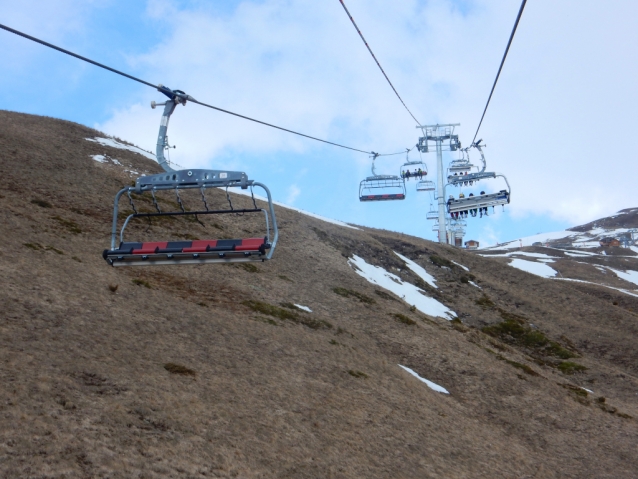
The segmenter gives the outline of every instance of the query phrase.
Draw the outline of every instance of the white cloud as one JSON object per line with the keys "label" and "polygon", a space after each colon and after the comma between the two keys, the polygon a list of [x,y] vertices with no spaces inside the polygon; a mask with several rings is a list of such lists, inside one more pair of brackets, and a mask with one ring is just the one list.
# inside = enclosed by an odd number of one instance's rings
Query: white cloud
{"label": "white cloud", "polygon": [[291,205],[293,205],[300,194],[301,190],[297,185],[293,184],[288,189],[288,195],[286,200],[286,204]]}
{"label": "white cloud", "polygon": [[[636,126],[638,99],[635,88],[638,67],[627,61],[638,37],[630,22],[638,12],[638,4],[625,0],[602,6],[597,1],[539,1],[528,4],[479,137],[486,138],[488,167],[507,174],[514,191],[511,212],[517,218],[534,212],[577,223],[633,204],[631,175],[619,175],[619,171],[632,171],[635,160],[626,144]],[[146,66],[151,77],[163,76],[173,88],[182,88],[203,101],[324,138],[373,149],[398,150],[415,142],[417,135],[412,122],[387,85],[338,4],[275,1],[243,2],[229,15],[220,16],[209,10],[181,10],[173,3],[156,0],[149,3],[149,11],[172,9],[165,42],[136,61]],[[347,5],[403,98],[423,122],[460,121],[462,139],[468,145],[479,119],[519,5],[503,0],[470,1],[465,12],[447,0],[397,2],[352,0]],[[174,137],[207,138],[180,146],[180,153],[195,162],[227,151],[250,154],[259,151],[294,151],[301,155],[315,147],[311,142],[211,111],[189,106],[188,116],[179,110],[171,127]],[[112,120],[101,127],[113,133],[132,132],[146,138],[158,116],[137,106],[115,112]],[[364,173],[368,163],[363,154],[358,160]]]}
{"label": "white cloud", "polygon": [[[638,14],[638,1],[620,0],[603,4],[595,0],[529,1],[479,137],[485,139],[488,169],[506,173],[513,190],[509,214],[518,219],[537,214],[576,225],[633,205],[634,152],[628,146],[638,125],[638,64],[631,61],[638,34],[632,23]],[[199,100],[289,128],[366,150],[398,151],[415,144],[418,134],[412,121],[389,88],[338,2],[277,1],[189,2],[149,0],[143,22],[162,26],[161,42],[140,56],[123,51],[136,75],[186,91]],[[459,134],[465,145],[472,139],[520,3],[507,0],[402,0],[348,0],[348,7],[392,81],[412,111],[425,123],[460,122]],[[322,151],[320,144],[194,105],[179,108],[171,121],[170,138],[179,147],[171,153],[179,164],[245,169],[263,156],[295,155],[302,163]],[[65,0],[12,2],[0,0],[6,23],[55,41],[65,38],[64,47],[86,51],[81,42],[90,42],[85,19],[101,9],[117,8],[122,0],[104,2]],[[105,108],[113,108],[110,120],[96,126],[153,151],[160,113],[147,105],[162,96],[149,88],[142,99],[130,106],[124,100],[112,107],[113,92],[104,96]],[[364,154],[345,156],[336,148],[333,155],[351,163],[328,176],[316,175],[315,183],[327,190],[338,180],[356,190],[358,181],[369,173],[369,161]],[[21,62],[33,61],[35,47],[4,32],[1,38],[7,64],[16,72]],[[357,207],[354,192],[342,211],[372,225],[379,216]],[[379,172],[397,173],[402,157],[380,159]],[[282,164],[280,177],[306,188],[295,176],[297,170]],[[319,195],[307,195],[300,206],[315,210]],[[36,88],[37,79],[30,78],[31,91],[47,92],[46,84]],[[424,156],[434,174],[434,154]],[[141,44],[130,31],[131,46]]]}

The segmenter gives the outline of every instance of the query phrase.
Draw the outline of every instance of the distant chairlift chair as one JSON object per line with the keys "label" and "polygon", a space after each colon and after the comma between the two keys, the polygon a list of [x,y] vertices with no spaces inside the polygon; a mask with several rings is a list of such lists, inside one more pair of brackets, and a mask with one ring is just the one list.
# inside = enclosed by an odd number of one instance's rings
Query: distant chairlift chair
{"label": "distant chairlift chair", "polygon": [[[172,170],[164,155],[164,150],[169,147],[166,134],[169,119],[178,103],[185,105],[187,100],[193,100],[190,96],[179,90],[174,91],[160,85],[157,89],[170,98],[164,103],[165,107],[159,132],[156,153],[158,163],[164,168],[165,173],[139,177],[134,186],[126,187],[119,191],[115,197],[111,236],[111,249],[103,251],[103,258],[114,267],[131,266],[219,263],[263,261],[272,259],[278,238],[278,231],[274,208],[270,192],[265,185],[248,179],[246,173],[231,171],[194,169],[188,170]],[[146,242],[124,242],[124,232],[131,219],[173,216],[187,216],[229,214],[253,214],[265,214],[265,233],[263,237],[238,239]],[[253,208],[243,209],[234,209],[228,192],[228,188],[252,189],[255,185],[265,190],[269,208],[259,208],[252,195]],[[213,210],[209,209],[205,194],[206,188],[226,188],[229,209]],[[197,211],[186,211],[179,195],[180,190],[195,189],[200,190],[204,209]],[[155,197],[155,192],[173,190],[176,196],[180,211],[162,211]],[[150,191],[156,211],[152,213],[139,213],[134,205],[131,193],[139,194]],[[123,194],[127,194],[133,211],[125,220],[118,234],[118,219],[119,201]],[[152,101],[152,108],[157,105]]]}
{"label": "distant chairlift chair", "polygon": [[410,160],[408,156],[410,150],[406,150],[406,161],[400,168],[402,178],[405,171],[410,171],[410,177],[414,177],[416,181],[416,192],[435,191],[435,183],[426,179],[418,179],[414,176],[414,172],[410,168],[417,169],[421,169],[423,173],[423,177],[427,178],[428,171],[426,163],[422,159],[416,160]]}
{"label": "distant chairlift chair", "polygon": [[360,201],[376,201],[399,200],[404,200],[406,196],[405,180],[400,177],[393,175],[377,175],[375,169],[375,164],[374,162],[379,155],[378,153],[373,153],[372,166],[372,171],[373,175],[366,178],[360,182],[359,195]]}
{"label": "distant chairlift chair", "polygon": [[[447,210],[449,214],[460,212],[502,205],[509,204],[511,196],[511,191],[508,183],[507,190],[501,190],[497,193],[485,194],[456,199],[452,198],[448,199],[447,204]],[[507,179],[502,175],[496,175],[504,178],[507,184]]]}
{"label": "distant chairlift chair", "polygon": [[[471,145],[479,150],[483,166],[480,171],[472,173],[471,168],[475,167],[469,161],[469,152],[467,159],[454,160],[449,167],[448,183],[454,186],[470,186],[482,179],[492,179],[496,177],[495,172],[486,172],[486,161],[480,144],[482,140],[479,141]],[[468,148],[461,151],[467,152]],[[469,165],[470,169],[466,169]],[[451,173],[458,173],[455,175]]]}

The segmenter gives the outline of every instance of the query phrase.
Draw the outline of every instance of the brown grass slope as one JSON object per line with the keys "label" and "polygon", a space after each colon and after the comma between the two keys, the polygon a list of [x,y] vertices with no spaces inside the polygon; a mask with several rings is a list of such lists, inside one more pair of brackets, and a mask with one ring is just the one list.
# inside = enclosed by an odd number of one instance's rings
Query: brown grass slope
{"label": "brown grass slope", "polygon": [[[610,290],[540,279],[487,258],[396,233],[369,229],[349,230],[278,207],[282,238],[273,261],[252,268],[224,265],[115,269],[105,264],[100,252],[107,247],[113,195],[132,178],[124,169],[155,172],[157,165],[139,155],[83,140],[99,133],[77,124],[0,110],[0,449],[0,476],[44,478],[104,477],[377,478],[631,478],[637,472],[638,358],[635,347],[638,299]],[[458,313],[462,322],[428,317],[358,276],[346,261],[354,253],[418,285]],[[172,220],[134,225],[130,237],[165,239],[245,236],[257,230],[255,218],[226,217],[196,221]],[[391,252],[395,250],[418,262],[437,278],[439,291],[427,287]],[[398,367],[400,363],[450,390],[450,396],[437,393]],[[91,160],[93,154],[107,154],[125,166]],[[313,314],[288,308],[289,302],[310,306]],[[136,198],[141,209],[152,207],[148,198]],[[215,193],[210,202],[225,202],[222,191]],[[469,267],[471,277],[449,259]],[[247,204],[246,198],[233,198],[237,205]]]}

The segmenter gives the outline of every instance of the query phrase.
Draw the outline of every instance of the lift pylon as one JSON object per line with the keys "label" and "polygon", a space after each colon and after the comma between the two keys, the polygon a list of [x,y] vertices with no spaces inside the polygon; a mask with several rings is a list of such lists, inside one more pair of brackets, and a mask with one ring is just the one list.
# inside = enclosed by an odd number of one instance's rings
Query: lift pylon
{"label": "lift pylon", "polygon": [[[446,225],[446,201],[444,197],[444,188],[445,184],[442,152],[444,148],[449,149],[449,151],[456,151],[461,148],[461,144],[458,138],[458,135],[454,134],[454,128],[460,124],[438,124],[434,125],[421,125],[416,127],[423,131],[423,136],[419,138],[417,146],[420,152],[425,153],[429,152],[429,142],[434,142],[437,155],[437,192],[438,214],[438,238],[440,243],[448,243],[448,237]],[[445,145],[444,146],[444,142],[449,142]]]}

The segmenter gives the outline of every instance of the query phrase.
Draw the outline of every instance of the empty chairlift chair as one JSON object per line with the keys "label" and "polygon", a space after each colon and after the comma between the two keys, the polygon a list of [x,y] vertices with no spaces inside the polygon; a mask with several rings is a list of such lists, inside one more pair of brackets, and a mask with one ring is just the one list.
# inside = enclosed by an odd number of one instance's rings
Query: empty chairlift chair
{"label": "empty chairlift chair", "polygon": [[359,194],[359,198],[361,202],[372,201],[404,200],[406,196],[405,182],[403,178],[393,175],[376,175],[374,160],[380,155],[373,153],[372,170],[373,175],[366,178],[360,182]]}
{"label": "empty chairlift chair", "polygon": [[[278,232],[271,194],[265,185],[248,179],[245,173],[211,170],[183,170],[168,174],[161,174],[141,177],[137,179],[135,187],[127,187],[119,191],[115,198],[111,239],[111,249],[103,251],[103,258],[112,266],[128,266],[217,263],[263,261],[271,259],[278,239]],[[137,218],[147,218],[210,215],[223,215],[226,214],[263,214],[265,222],[264,235],[250,238],[137,242],[125,241],[124,234],[131,221]],[[205,195],[206,188],[225,187],[251,188],[255,186],[263,188],[268,199],[268,208],[258,208],[253,196],[253,208],[236,209],[229,200],[229,208],[212,210],[208,206]],[[202,210],[186,211],[179,195],[180,190],[198,189],[201,193],[203,204]],[[157,212],[138,212],[131,198],[131,193],[140,193],[151,192]],[[175,191],[180,210],[174,211],[162,211],[156,199],[156,193],[168,190]],[[134,212],[127,216],[118,232],[119,201],[123,194],[128,194]]]}
{"label": "empty chairlift chair", "polygon": [[[164,151],[168,146],[166,134],[169,118],[178,103],[185,104],[190,97],[179,90],[173,91],[161,86],[157,89],[169,97],[163,114],[157,145],[157,161],[165,169],[164,173],[138,177],[134,186],[122,188],[115,196],[111,235],[111,248],[103,251],[103,258],[113,267],[130,266],[218,263],[258,261],[271,260],[278,240],[278,231],[274,208],[270,192],[265,185],[249,179],[244,172],[196,169],[184,170],[173,170],[164,156]],[[142,218],[172,217],[189,216],[198,220],[198,215],[229,215],[255,214],[264,216],[263,236],[233,239],[217,239],[137,242],[125,241],[124,232],[132,220]],[[205,193],[208,188],[225,188],[229,207],[224,209],[209,209]],[[235,209],[228,193],[230,188],[250,189],[253,208]],[[203,206],[200,210],[186,211],[180,196],[180,191],[199,189]],[[156,212],[138,212],[131,194],[141,194],[150,192]],[[179,209],[174,211],[162,211],[155,194],[172,190],[176,196],[176,204]],[[125,193],[128,197],[133,212],[127,216],[118,232],[119,218],[119,201]],[[266,208],[258,207],[252,192],[253,187],[260,187],[265,191],[268,204]]]}
{"label": "empty chairlift chair", "polygon": [[429,220],[434,220],[438,219],[438,210],[436,209],[431,205],[430,204],[430,209],[426,214],[426,219]]}

